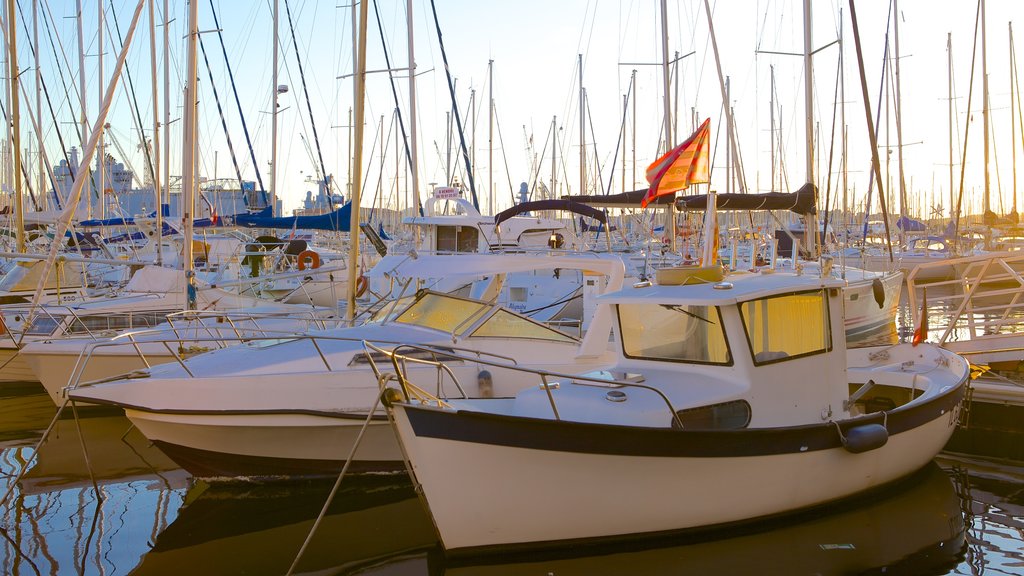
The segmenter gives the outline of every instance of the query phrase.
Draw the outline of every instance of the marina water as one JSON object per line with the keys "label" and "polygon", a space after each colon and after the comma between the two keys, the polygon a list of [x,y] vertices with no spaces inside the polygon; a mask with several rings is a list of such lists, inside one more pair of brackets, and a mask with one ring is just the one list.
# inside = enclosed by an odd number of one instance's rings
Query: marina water
{"label": "marina water", "polygon": [[[543,556],[511,554],[458,562],[444,559],[428,515],[405,474],[346,477],[293,573],[409,575],[467,574],[1024,574],[1024,463],[944,455],[921,472],[895,486],[819,510],[736,529],[594,548],[561,550]],[[146,441],[121,414],[93,413],[59,420],[36,455],[36,447],[55,411],[49,397],[34,384],[6,386],[0,394],[0,488],[9,494],[0,512],[0,574],[285,574],[290,568],[315,524],[334,482],[330,479],[271,483],[203,481],[192,478]],[[903,306],[898,329],[879,338],[907,336],[916,313]],[[610,498],[629,498],[629,487],[625,486]]]}

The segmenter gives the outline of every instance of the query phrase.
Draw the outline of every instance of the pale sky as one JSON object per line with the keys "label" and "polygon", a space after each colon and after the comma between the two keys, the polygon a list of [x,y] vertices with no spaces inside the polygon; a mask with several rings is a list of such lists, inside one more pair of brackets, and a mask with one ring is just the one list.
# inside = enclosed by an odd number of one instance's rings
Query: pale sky
{"label": "pale sky", "polygon": [[[488,210],[488,61],[493,59],[493,95],[501,142],[495,130],[492,173],[497,210],[508,206],[521,181],[533,183],[536,173],[549,187],[551,176],[550,122],[556,117],[559,130],[556,158],[559,194],[580,192],[577,54],[583,54],[583,84],[588,96],[587,142],[588,192],[601,194],[608,187],[630,74],[637,69],[635,130],[630,109],[627,125],[626,188],[644,187],[643,170],[656,158],[662,138],[663,97],[661,62],[660,3],[653,0],[470,1],[437,0],[437,9],[468,145],[474,140],[470,89],[476,89],[475,140],[476,182],[483,210]],[[805,182],[803,59],[763,52],[803,52],[802,1],[720,0],[711,3],[723,74],[729,76],[741,156],[748,188],[766,191],[771,187],[771,66],[775,69],[777,127],[789,190]],[[965,129],[976,5],[972,2],[905,0],[899,2],[900,64],[905,172],[912,213],[940,203],[948,211],[947,33],[952,33],[957,116],[954,137],[962,143]],[[335,1],[289,0],[325,166],[344,189],[347,173],[347,123],[352,94],[352,73],[351,9]],[[668,42],[670,53],[680,52],[678,94],[672,81],[672,108],[678,111],[676,145],[690,135],[692,113],[712,119],[714,165],[711,187],[725,192],[725,121],[703,0],[669,1]],[[272,21],[271,1],[214,0],[263,180],[269,185]],[[430,2],[414,0],[421,195],[444,182],[447,154],[445,114],[451,105]],[[1012,199],[1008,22],[1024,22],[1024,3],[1014,0],[988,0],[986,8],[988,66],[992,122],[990,170],[995,211],[1009,211]],[[318,163],[283,0],[281,0],[281,82],[291,89],[281,97],[278,190],[287,212],[299,205]],[[813,44],[817,50],[838,38],[840,9],[844,19],[846,118],[849,134],[850,203],[861,202],[868,185],[869,147],[847,1],[813,0]],[[395,105],[386,73],[369,75],[364,160],[366,206],[382,188],[385,204],[405,203],[407,175],[403,165],[396,187],[395,134],[389,135]],[[199,56],[202,175],[218,177],[234,176],[205,65]],[[889,1],[860,0],[856,5],[870,99],[877,110]],[[814,55],[815,118],[821,132],[819,173],[827,170],[839,49],[831,45]],[[204,40],[243,178],[254,179],[255,169],[248,153],[216,34],[206,33]],[[982,190],[981,53],[979,39],[965,181],[965,206],[977,211]],[[152,125],[148,19],[145,12],[127,61],[147,136]],[[77,76],[61,79],[44,26],[40,24],[44,78],[61,123],[77,118]],[[392,67],[407,66],[405,1],[377,0]],[[171,1],[172,117],[180,117],[186,5]],[[137,172],[143,169],[127,88],[121,87],[109,121]],[[73,0],[49,0],[57,37],[76,76],[78,60]],[[96,1],[83,0],[89,118],[97,110]],[[883,106],[878,144],[891,143],[892,179],[896,183],[895,85],[891,87],[889,123]],[[380,30],[371,3],[368,33],[369,70],[385,69]],[[115,0],[105,3],[108,22],[115,11],[124,34],[136,2]],[[31,71],[30,37],[21,29],[19,35],[20,68]],[[172,122],[172,174],[180,174],[180,129]],[[44,108],[48,153],[54,163],[59,156],[53,124]],[[209,0],[199,0],[200,30],[214,30]],[[408,131],[408,83],[400,76],[395,83]],[[377,141],[381,115],[388,144],[382,171]],[[610,192],[622,191],[622,154],[619,150]],[[109,77],[118,51],[107,41],[104,76]],[[73,125],[61,124],[65,142],[78,143]],[[460,152],[452,147],[452,161],[464,181]],[[954,143],[957,185],[961,144]],[[31,2],[21,1],[31,29]],[[633,136],[635,132],[636,179],[633,183]],[[598,162],[602,167],[601,185],[594,176]],[[32,94],[30,71],[22,76]],[[66,83],[75,107],[63,96]],[[840,170],[838,148],[832,170]],[[531,160],[544,153],[538,167]]]}

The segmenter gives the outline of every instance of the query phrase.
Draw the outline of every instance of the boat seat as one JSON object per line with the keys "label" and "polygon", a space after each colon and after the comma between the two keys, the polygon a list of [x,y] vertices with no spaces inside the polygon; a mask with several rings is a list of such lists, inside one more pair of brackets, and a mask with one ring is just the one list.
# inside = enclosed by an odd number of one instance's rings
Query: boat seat
{"label": "boat seat", "polygon": [[783,351],[762,351],[754,354],[754,361],[759,364],[787,358],[789,354]]}

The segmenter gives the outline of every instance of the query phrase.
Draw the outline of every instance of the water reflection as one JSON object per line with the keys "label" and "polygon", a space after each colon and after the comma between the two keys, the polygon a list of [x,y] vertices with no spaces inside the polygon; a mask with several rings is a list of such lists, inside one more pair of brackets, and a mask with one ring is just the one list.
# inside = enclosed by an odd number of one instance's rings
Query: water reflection
{"label": "water reflection", "polygon": [[[640,545],[568,550],[544,557],[516,555],[459,563],[443,559],[428,516],[405,475],[347,477],[299,565],[296,573],[410,575],[735,574],[1019,574],[1024,562],[1024,468],[984,461],[942,459],[906,482],[885,491],[798,517],[717,535],[644,542]],[[52,438],[33,451],[54,410],[40,405],[45,395],[0,396],[0,489],[12,491],[0,514],[0,574],[282,574],[288,569],[310,531],[332,485],[327,481],[264,485],[240,483],[208,484],[191,480],[138,434],[123,417],[102,416],[57,422]],[[85,463],[77,430],[84,435],[93,474]],[[619,497],[630,497],[627,486]]]}
{"label": "water reflection", "polygon": [[[186,565],[192,573],[215,574],[283,574],[288,570],[308,535],[331,489],[331,482],[318,481],[283,485],[210,485],[200,482],[190,489],[176,520],[157,536],[154,546],[132,573],[136,575],[176,574]],[[432,525],[405,474],[346,477],[297,567],[297,573],[326,572],[333,573],[358,571],[385,561],[390,563],[414,553],[421,553],[437,544]]]}
{"label": "water reflection", "polygon": [[[59,420],[44,443],[38,443],[57,410],[45,393],[0,396],[0,430],[4,431],[0,448],[0,488],[7,499],[0,511],[0,573],[62,574],[67,573],[106,574],[125,573],[125,566],[134,566],[149,547],[147,543],[169,523],[179,507],[186,476],[137,432],[123,416]],[[93,474],[86,462],[80,438],[84,437]]]}

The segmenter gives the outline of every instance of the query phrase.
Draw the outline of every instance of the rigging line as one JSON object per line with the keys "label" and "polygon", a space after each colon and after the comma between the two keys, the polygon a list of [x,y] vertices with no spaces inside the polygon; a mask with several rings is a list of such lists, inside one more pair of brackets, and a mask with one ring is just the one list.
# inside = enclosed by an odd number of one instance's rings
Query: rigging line
{"label": "rigging line", "polygon": [[[381,143],[378,180],[378,192],[374,196],[367,222],[372,222],[374,213],[376,209],[378,198],[383,206],[383,174],[388,151],[395,123],[390,121],[386,138]],[[398,111],[397,106],[393,114],[397,114]]]}
{"label": "rigging line", "polygon": [[507,157],[505,153],[506,150],[504,146],[499,117],[495,105],[495,125],[496,125],[499,138],[499,143],[502,153],[502,157],[505,165],[505,169],[510,191],[510,196],[512,199],[512,206],[516,205],[513,187],[508,167]]}
{"label": "rigging line", "polygon": [[[152,159],[152,152],[146,144],[146,141],[142,126],[142,119],[136,96],[133,82],[130,67],[126,66],[124,70],[135,115],[132,119],[136,124],[136,129],[138,130],[143,147],[143,154],[153,182],[156,182],[156,174]],[[115,10],[113,6],[113,0],[111,0],[111,12],[117,36],[119,50],[123,48],[123,40]],[[108,35],[112,39],[109,26],[103,26],[106,28]],[[105,157],[101,159],[101,166],[105,166],[106,161]],[[127,157],[124,161],[128,162]]]}
{"label": "rigging line", "polygon": [[967,106],[967,111],[968,117],[965,123],[964,140],[961,163],[961,168],[958,197],[954,219],[954,242],[959,236],[959,224],[963,198],[967,148],[970,123],[970,116],[971,104],[973,96],[973,82],[977,52],[978,34],[982,0],[979,0],[976,12],[976,18],[974,34],[971,69],[969,77],[971,81],[969,84],[969,92]]}
{"label": "rigging line", "polygon": [[841,56],[837,65],[837,72],[835,89],[833,101],[834,102],[830,143],[828,169],[826,175],[825,217],[822,232],[826,233],[828,229],[831,202],[830,201],[832,178],[832,169],[835,145],[835,136],[836,118],[838,106],[835,102],[838,100],[840,80],[843,72],[840,68],[842,61]]}
{"label": "rigging line", "polygon": [[[882,107],[882,101],[884,90],[889,57],[889,35],[892,13],[892,4],[890,0],[888,12],[885,39],[885,48],[883,55],[882,77],[880,80],[878,100],[878,106],[876,110],[875,123],[875,139],[877,140],[880,129],[880,115]],[[872,193],[875,183],[875,179],[870,176],[875,170],[873,160],[872,167],[869,171],[869,180],[868,190],[865,203],[865,211],[862,228],[862,239],[866,244],[870,212],[871,212],[871,201]],[[881,189],[879,191],[880,201],[884,204],[884,197],[885,191]],[[886,218],[886,226],[888,234],[888,224]]]}
{"label": "rigging line", "polygon": [[[210,4],[215,26],[225,62],[235,101],[240,117],[243,131],[253,165],[254,170],[259,188],[265,204],[269,202],[263,182],[245,117],[240,101],[230,62],[228,58],[221,28],[214,5],[213,0],[210,0]],[[276,86],[272,89],[276,90]]]}
{"label": "rigging line", "polygon": [[[380,130],[374,129],[374,140],[372,141],[370,149],[371,151],[375,149],[378,143],[380,134]],[[360,198],[365,197],[365,194],[368,183],[369,177],[363,179],[360,190]],[[370,165],[372,158],[367,158],[367,173],[368,173]]]}
{"label": "rigging line", "polygon": [[[385,61],[385,65],[388,70],[388,75],[397,114],[399,127],[401,132],[406,158],[411,170],[413,162],[409,145],[409,139],[406,132],[403,115],[400,110],[400,103],[394,77],[386,42],[377,1],[373,0],[374,11],[382,44]],[[420,216],[424,216],[424,211],[418,190],[413,190]],[[415,74],[415,70],[410,69],[408,73],[412,82],[411,77]],[[410,107],[415,106],[415,102],[409,102]],[[474,191],[473,195],[474,201],[476,205],[476,196]],[[439,28],[438,32],[440,36]]]}
{"label": "rigging line", "polygon": [[[45,0],[43,2],[48,18],[43,19],[47,29],[48,38],[51,45],[51,49],[55,55],[59,54],[62,56],[68,75],[73,78],[74,74],[59,35],[57,35],[57,44],[60,48],[59,52],[54,45],[54,34],[51,28],[51,21],[54,30],[57,28],[56,23],[49,6],[49,2]],[[77,95],[77,86],[73,86],[70,90],[68,87],[63,72],[64,71],[60,66],[60,59],[57,59],[57,69],[61,72],[60,78],[64,88],[64,92],[70,109],[71,103],[71,94],[73,90],[76,97]],[[76,123],[78,119],[74,119]],[[26,19],[22,18],[23,22]]]}
{"label": "rigging line", "polygon": [[[67,151],[54,113],[45,82],[40,74],[40,86],[46,98],[51,117],[57,130],[57,134],[61,150],[73,179],[75,173],[71,168],[70,160],[67,155]],[[46,174],[55,192],[58,209],[62,209],[60,195],[56,193],[57,189],[56,183],[52,176],[52,170]],[[28,35],[27,21],[24,17],[19,0],[17,4],[23,27]],[[35,110],[40,129],[42,125],[41,116],[42,110]],[[35,56],[35,49],[33,43],[28,43],[33,56]],[[40,150],[43,146],[43,143],[39,141]],[[41,196],[46,193],[40,191]]]}
{"label": "rigging line", "polygon": [[[40,211],[41,210],[35,196],[31,183],[31,178],[27,171],[26,166],[29,163],[23,160],[20,164],[22,176],[23,176],[23,185],[27,188],[33,205],[36,211]],[[8,117],[6,109],[0,101],[0,110],[7,125],[11,125],[11,121]],[[21,156],[22,152],[19,150],[14,152]]]}
{"label": "rigging line", "polygon": [[311,105],[303,67],[292,20],[289,1],[285,0],[286,15],[291,33],[296,60],[300,76],[300,80],[303,90],[305,98],[315,145],[320,166],[320,174],[322,179],[327,179],[327,173],[324,163],[314,116]]}
{"label": "rigging line", "polygon": [[[531,180],[533,181],[530,191],[530,199],[533,200],[533,193],[535,192],[539,182],[539,173],[543,165],[542,161],[536,161],[536,169],[531,176]],[[542,159],[546,156],[546,152],[549,142],[551,142],[552,136],[551,131],[548,131],[543,148],[539,157]],[[554,194],[553,189],[550,193]]]}
{"label": "rigging line", "polygon": [[[430,0],[432,11],[445,70],[448,85],[453,108],[456,112],[455,117],[457,122],[460,141],[470,187],[473,205],[479,212],[479,205],[473,173],[472,166],[467,148],[460,115],[458,113],[458,104],[446,53],[443,42],[443,38],[436,10],[435,0]],[[510,188],[511,186],[511,181],[509,176]]]}
{"label": "rigging line", "polygon": [[609,176],[608,186],[605,191],[607,195],[612,188],[612,183],[614,178],[615,168],[617,164],[619,150],[626,126],[629,102],[633,94],[633,78],[631,75],[631,79],[627,89],[626,98],[622,120],[620,124],[620,130],[616,142],[616,146],[614,155],[612,159],[612,165],[611,172]]}
{"label": "rigging line", "polygon": [[[71,177],[75,178],[75,172],[72,167],[67,151],[67,147],[60,129],[60,123],[57,118],[56,112],[53,107],[53,103],[48,90],[45,80],[42,81],[42,88],[45,96],[52,121],[57,134],[62,153],[67,164]],[[70,101],[70,94],[65,80],[64,71],[61,67],[58,60],[57,66],[58,76],[64,89],[65,97]],[[53,33],[50,27],[50,21],[46,19],[44,14],[43,22],[46,26],[47,36],[53,52],[58,53],[54,44]],[[57,191],[58,189],[55,182],[53,182],[54,190],[58,198],[58,204],[61,204]],[[48,4],[44,1],[44,5],[48,8]],[[26,20],[22,18],[23,23]]]}
{"label": "rigging line", "polygon": [[[244,190],[243,181],[231,138],[220,101],[219,95],[206,52],[202,34],[198,35],[200,49],[207,69],[214,98],[218,113],[220,118],[232,164],[234,168],[239,185],[239,190]],[[242,194],[243,201],[248,208],[248,201],[245,194]]]}
{"label": "rigging line", "polygon": [[[594,160],[597,166],[597,180],[599,185],[601,185],[603,195],[608,195],[608,190],[604,186],[601,176],[602,169],[598,151],[597,152],[596,138],[595,136],[594,145]],[[589,122],[592,138],[596,135],[593,124],[591,111],[589,105],[589,97],[586,97],[584,104],[586,108],[586,114]],[[617,138],[616,147],[619,143]],[[614,160],[613,162],[613,171],[614,169]]]}

